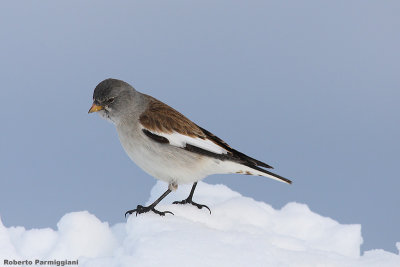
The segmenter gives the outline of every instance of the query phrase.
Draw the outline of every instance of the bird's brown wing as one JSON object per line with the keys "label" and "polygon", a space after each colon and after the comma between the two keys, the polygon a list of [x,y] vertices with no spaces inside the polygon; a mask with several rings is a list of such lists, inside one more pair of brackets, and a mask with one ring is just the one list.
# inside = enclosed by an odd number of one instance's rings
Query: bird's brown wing
{"label": "bird's brown wing", "polygon": [[195,138],[205,139],[207,137],[202,130],[194,123],[182,114],[171,107],[160,101],[150,96],[146,96],[149,98],[149,103],[147,108],[144,113],[140,116],[139,120],[141,124],[149,130],[155,132],[170,134],[174,132]]}

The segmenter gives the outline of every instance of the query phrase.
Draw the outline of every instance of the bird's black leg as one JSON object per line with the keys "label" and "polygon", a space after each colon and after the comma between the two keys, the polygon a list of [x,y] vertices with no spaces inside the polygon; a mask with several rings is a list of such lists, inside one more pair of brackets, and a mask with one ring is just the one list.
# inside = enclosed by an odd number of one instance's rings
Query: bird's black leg
{"label": "bird's black leg", "polygon": [[128,215],[126,214],[131,214],[135,212],[137,217],[137,214],[140,214],[152,211],[157,214],[161,216],[163,216],[168,213],[174,215],[172,212],[168,211],[166,211],[162,212],[155,209],[155,206],[172,191],[169,189],[158,198],[157,200],[147,207],[141,206],[143,205],[138,205],[136,209],[130,210],[125,213],[125,217]]}
{"label": "bird's black leg", "polygon": [[191,191],[187,199],[180,201],[174,201],[173,204],[191,204],[195,206],[200,209],[202,209],[204,207],[208,209],[211,215],[211,211],[209,207],[205,205],[199,204],[192,201],[193,196],[195,189],[197,185],[197,182],[195,182],[192,187]]}

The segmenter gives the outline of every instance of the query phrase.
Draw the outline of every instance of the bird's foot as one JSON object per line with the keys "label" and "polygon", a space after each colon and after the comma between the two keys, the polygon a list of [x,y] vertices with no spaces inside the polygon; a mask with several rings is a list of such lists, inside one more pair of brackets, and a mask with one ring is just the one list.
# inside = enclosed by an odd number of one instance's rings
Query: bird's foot
{"label": "bird's foot", "polygon": [[151,205],[147,207],[141,206],[143,205],[138,205],[136,209],[130,210],[125,213],[125,218],[127,215],[127,214],[131,215],[132,213],[136,213],[136,217],[139,214],[146,213],[150,211],[151,211],[161,216],[164,216],[169,213],[170,214],[174,215],[172,212],[168,211],[159,211],[157,210],[153,207]]}
{"label": "bird's foot", "polygon": [[199,204],[192,201],[192,199],[188,199],[190,198],[180,201],[174,201],[173,204],[182,204],[182,205],[186,204],[190,204],[196,206],[198,209],[207,208],[209,211],[211,215],[211,211],[209,207],[205,205]]}

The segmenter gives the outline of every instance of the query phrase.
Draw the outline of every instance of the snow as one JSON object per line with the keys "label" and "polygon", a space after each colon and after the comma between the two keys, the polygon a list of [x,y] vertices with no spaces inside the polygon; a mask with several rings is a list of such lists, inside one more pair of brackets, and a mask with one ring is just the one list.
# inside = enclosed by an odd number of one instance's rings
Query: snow
{"label": "snow", "polygon": [[[360,256],[360,247],[362,240],[360,225],[343,225],[329,218],[321,216],[313,212],[304,204],[290,203],[278,211],[265,203],[242,196],[223,185],[211,185],[204,183],[199,183],[194,197],[196,202],[208,205],[212,211],[211,216],[206,209],[200,210],[193,206],[171,205],[172,201],[186,198],[191,186],[181,186],[177,192],[171,194],[158,206],[158,210],[169,210],[176,214],[163,217],[150,213],[137,216],[130,216],[126,222],[110,226],[86,211],[69,213],[63,216],[57,225],[57,231],[49,228],[27,230],[22,227],[5,227],[0,221],[0,265],[6,260],[79,260],[79,266],[111,267],[116,266],[272,266],[400,266],[400,255],[377,249],[368,251]],[[151,191],[150,203],[165,191],[167,185],[159,181]],[[400,251],[400,241],[396,245]]]}

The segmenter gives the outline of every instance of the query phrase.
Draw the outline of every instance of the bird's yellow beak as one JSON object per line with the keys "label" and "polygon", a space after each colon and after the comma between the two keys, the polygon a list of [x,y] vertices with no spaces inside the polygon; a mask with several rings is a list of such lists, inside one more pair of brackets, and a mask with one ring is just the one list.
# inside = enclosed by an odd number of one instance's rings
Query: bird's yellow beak
{"label": "bird's yellow beak", "polygon": [[88,112],[89,113],[97,112],[104,109],[104,107],[102,106],[96,105],[94,102],[93,104]]}

